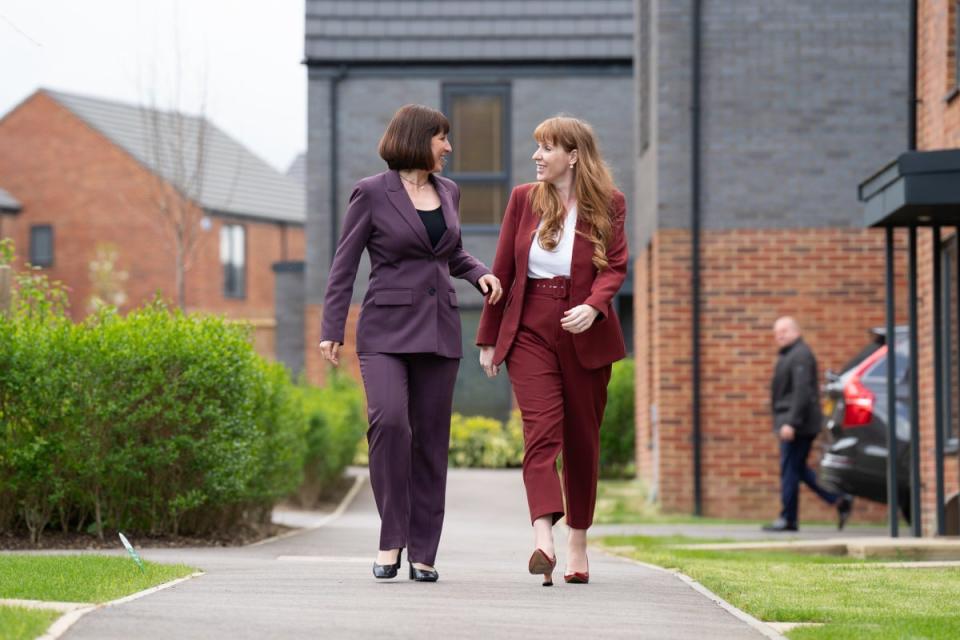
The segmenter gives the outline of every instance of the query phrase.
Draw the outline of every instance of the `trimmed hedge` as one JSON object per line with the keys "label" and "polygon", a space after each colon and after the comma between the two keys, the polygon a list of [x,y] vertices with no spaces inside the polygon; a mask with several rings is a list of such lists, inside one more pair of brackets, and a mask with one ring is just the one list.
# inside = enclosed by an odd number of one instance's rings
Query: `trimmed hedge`
{"label": "trimmed hedge", "polygon": [[341,378],[326,390],[294,385],[282,365],[264,362],[252,349],[248,326],[217,317],[183,314],[158,302],[122,316],[107,308],[77,325],[65,316],[58,288],[31,274],[18,277],[17,304],[9,317],[0,316],[0,532],[26,529],[35,543],[47,526],[90,532],[121,529],[148,534],[217,534],[268,523],[273,503],[297,490],[306,475],[327,482],[341,474],[349,458],[342,450],[351,449],[365,428],[357,386]]}
{"label": "trimmed hedge", "polygon": [[607,478],[633,477],[635,472],[635,385],[634,381],[635,371],[634,359],[630,358],[614,363],[608,389],[608,396],[606,408],[600,432],[600,476]]}

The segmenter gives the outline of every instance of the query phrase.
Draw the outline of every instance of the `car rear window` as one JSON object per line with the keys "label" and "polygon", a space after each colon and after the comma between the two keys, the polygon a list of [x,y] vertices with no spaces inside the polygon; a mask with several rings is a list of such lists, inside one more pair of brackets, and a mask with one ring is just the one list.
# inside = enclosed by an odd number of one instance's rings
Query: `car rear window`
{"label": "car rear window", "polygon": [[883,345],[876,343],[870,343],[865,347],[855,356],[841,368],[840,373],[841,374],[845,373],[859,365]]}
{"label": "car rear window", "polygon": [[[865,383],[874,384],[880,384],[885,383],[887,375],[887,355],[884,354],[863,373],[862,378]],[[897,381],[902,383],[908,370],[909,362],[908,352],[898,350],[896,353],[895,372]]]}

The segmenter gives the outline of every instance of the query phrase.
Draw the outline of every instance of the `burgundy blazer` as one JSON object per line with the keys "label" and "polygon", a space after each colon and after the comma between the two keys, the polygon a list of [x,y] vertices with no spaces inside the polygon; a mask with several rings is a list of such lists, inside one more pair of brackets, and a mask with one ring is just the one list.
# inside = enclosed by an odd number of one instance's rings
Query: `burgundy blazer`
{"label": "burgundy blazer", "polygon": [[344,329],[359,261],[364,249],[368,251],[371,267],[368,289],[362,304],[357,333],[357,351],[387,353],[430,353],[452,358],[462,358],[461,329],[457,298],[450,277],[462,278],[477,286],[478,279],[491,271],[463,250],[458,211],[460,192],[455,182],[439,176],[430,176],[440,198],[447,229],[434,249],[425,228],[396,171],[391,170],[359,180],[352,192],[326,288],[320,339],[344,343]]}
{"label": "burgundy blazer", "polygon": [[[623,194],[616,190],[613,199],[613,236],[607,246],[608,268],[599,272],[592,262],[593,244],[579,234],[575,237],[571,268],[571,307],[586,303],[601,312],[589,330],[573,336],[574,348],[580,362],[586,369],[597,369],[625,357],[625,345],[619,320],[610,303],[625,280],[628,260],[628,249],[624,231],[625,201]],[[512,192],[502,223],[493,269],[504,288],[504,295],[496,305],[484,305],[476,340],[479,346],[495,345],[494,363],[499,364],[504,361],[515,339],[522,313],[530,248],[540,219],[533,211],[530,196],[535,183],[519,185]],[[583,232],[589,231],[584,222],[578,219],[577,230]]]}

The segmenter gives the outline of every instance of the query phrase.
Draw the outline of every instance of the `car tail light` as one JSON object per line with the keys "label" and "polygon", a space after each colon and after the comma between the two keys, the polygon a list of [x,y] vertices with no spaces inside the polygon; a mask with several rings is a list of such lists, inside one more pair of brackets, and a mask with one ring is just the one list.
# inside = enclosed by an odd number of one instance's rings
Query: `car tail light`
{"label": "car tail light", "polygon": [[854,374],[844,387],[844,402],[845,406],[842,426],[846,428],[864,426],[868,425],[872,420],[875,394],[863,385],[859,377]]}

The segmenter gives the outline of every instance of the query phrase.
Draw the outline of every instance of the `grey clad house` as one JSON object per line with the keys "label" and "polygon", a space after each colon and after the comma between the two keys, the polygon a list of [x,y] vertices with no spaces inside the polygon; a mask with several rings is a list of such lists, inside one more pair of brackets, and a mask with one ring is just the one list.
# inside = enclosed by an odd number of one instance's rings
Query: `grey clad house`
{"label": "grey clad house", "polygon": [[[319,316],[327,274],[353,183],[387,168],[377,153],[378,140],[395,110],[407,103],[421,103],[441,109],[452,122],[451,139],[454,151],[444,173],[462,186],[461,212],[464,248],[488,264],[492,263],[501,217],[512,187],[534,180],[532,131],[541,120],[562,112],[591,121],[621,190],[632,199],[634,170],[633,0],[358,0],[354,1],[306,0],[305,61],[309,71],[306,183],[308,191],[306,290],[307,313]],[[476,350],[472,345],[483,299],[468,284],[458,281],[466,349],[455,401],[457,411],[505,417],[511,402],[505,375],[490,383],[472,363]],[[632,336],[632,300],[629,280],[618,302],[627,336]],[[354,303],[362,301],[368,273],[365,259],[358,274]],[[307,345],[316,343],[317,317],[308,318]],[[308,359],[316,357],[315,349],[307,349]]]}

